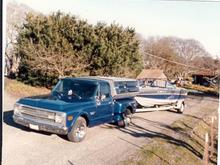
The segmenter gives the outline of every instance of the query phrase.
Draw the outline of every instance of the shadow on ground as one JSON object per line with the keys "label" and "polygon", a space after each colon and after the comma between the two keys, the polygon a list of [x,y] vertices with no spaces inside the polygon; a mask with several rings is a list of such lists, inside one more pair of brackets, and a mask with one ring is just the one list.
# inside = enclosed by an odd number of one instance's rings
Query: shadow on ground
{"label": "shadow on ground", "polygon": [[189,90],[188,95],[194,96],[198,96],[207,97],[218,98],[219,96],[220,95],[216,92],[217,93],[209,92],[196,92],[190,91]]}
{"label": "shadow on ground", "polygon": [[[177,146],[182,147],[186,149],[192,153],[197,157],[201,159],[202,159],[203,155],[198,151],[191,145],[189,144],[180,137],[185,136],[189,137],[190,139],[190,135],[183,131],[181,128],[173,127],[170,126],[156,121],[152,121],[144,118],[138,117],[138,119],[149,123],[152,126],[157,127],[155,128],[161,127],[159,128],[172,131],[174,132],[170,134],[156,131],[145,128],[135,123],[131,123],[130,127],[126,128],[117,128],[122,132],[128,134],[134,137],[138,138],[142,137],[152,139],[157,138],[165,140],[166,142]],[[120,139],[141,149],[145,149],[141,146],[139,146],[131,142],[124,138],[119,137],[119,139]],[[203,149],[203,145],[194,139],[191,140],[198,145]],[[163,158],[156,154],[151,151],[146,151],[149,152],[150,152],[158,157],[162,160]],[[186,126],[186,127],[190,128],[191,127],[184,123]],[[178,136],[174,136],[174,134],[177,135],[178,133]]]}
{"label": "shadow on ground", "polygon": [[[21,129],[23,131],[30,132],[39,133],[43,135],[50,136],[54,133],[50,133],[41,131],[36,131],[24,126],[18,124],[13,121],[13,110],[9,110],[11,111],[5,111],[3,114],[3,122],[8,125],[12,127],[14,127],[18,129]],[[64,135],[56,135],[65,140],[67,140],[66,136]]]}

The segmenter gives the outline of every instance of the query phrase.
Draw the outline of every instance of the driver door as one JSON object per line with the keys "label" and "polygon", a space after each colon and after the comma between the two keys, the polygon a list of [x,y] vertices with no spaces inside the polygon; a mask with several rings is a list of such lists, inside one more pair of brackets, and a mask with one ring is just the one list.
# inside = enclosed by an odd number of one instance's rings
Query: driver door
{"label": "driver door", "polygon": [[101,82],[100,85],[100,89],[97,95],[96,106],[96,124],[107,123],[111,122],[113,118],[114,113],[113,110],[114,106],[113,105],[113,100],[111,96],[110,87],[108,83],[106,82]]}

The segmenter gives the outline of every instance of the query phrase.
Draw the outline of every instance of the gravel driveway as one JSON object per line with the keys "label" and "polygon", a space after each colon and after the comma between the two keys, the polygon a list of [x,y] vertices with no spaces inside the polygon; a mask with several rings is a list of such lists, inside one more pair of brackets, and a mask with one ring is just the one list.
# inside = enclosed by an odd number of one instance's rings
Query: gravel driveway
{"label": "gravel driveway", "polygon": [[33,131],[27,128],[15,124],[12,120],[12,113],[13,105],[18,98],[11,96],[5,92],[4,95],[4,107],[3,138],[3,164],[6,165],[62,165],[76,165],[87,164],[91,165],[108,164],[118,164],[122,161],[127,159],[138,150],[139,150],[141,146],[150,142],[155,137],[160,134],[163,129],[167,129],[170,124],[179,119],[185,115],[192,115],[196,116],[201,108],[211,108],[216,111],[218,107],[218,98],[191,96],[185,100],[187,106],[184,114],[180,114],[170,111],[147,112],[143,113],[137,113],[134,115],[133,124],[128,128],[120,128],[120,129],[113,125],[107,124],[94,127],[88,129],[88,133],[86,139],[80,143],[73,143],[68,141],[64,136],[60,136],[53,134]]}

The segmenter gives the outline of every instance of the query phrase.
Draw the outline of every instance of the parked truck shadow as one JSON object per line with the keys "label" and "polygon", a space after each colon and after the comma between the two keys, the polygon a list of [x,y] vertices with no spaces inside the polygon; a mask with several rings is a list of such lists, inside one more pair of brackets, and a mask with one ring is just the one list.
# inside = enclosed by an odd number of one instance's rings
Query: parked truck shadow
{"label": "parked truck shadow", "polygon": [[30,129],[27,128],[21,125],[16,124],[13,120],[12,115],[13,117],[13,110],[9,110],[11,111],[5,111],[3,114],[3,122],[10,126],[20,129],[24,130],[25,131],[30,132]]}
{"label": "parked truck shadow", "polygon": [[143,146],[140,146],[132,142],[120,137],[118,137],[119,139],[128,143],[140,149],[147,155],[150,153],[154,155],[164,162],[170,165],[169,161],[168,161],[162,157],[158,154],[157,154],[154,152],[150,150],[146,150]]}
{"label": "parked truck shadow", "polygon": [[8,125],[12,127],[13,127],[23,130],[21,131],[32,132],[38,133],[49,136],[53,134],[51,133],[41,131],[37,131],[30,129],[29,128],[18,124],[14,122],[12,116],[13,118],[13,110],[9,110],[11,111],[5,111],[3,114],[3,122]]}
{"label": "parked truck shadow", "polygon": [[[162,132],[150,130],[143,127],[137,124],[133,123],[131,124],[131,128],[117,128],[124,133],[129,134],[132,136],[137,137],[135,138],[143,137],[151,139],[158,138],[165,140],[166,142],[177,146],[182,147],[186,149],[192,153],[197,157],[201,159],[202,159],[203,155],[198,151],[191,145],[186,142],[185,141],[180,139],[173,136],[171,136]],[[201,146],[199,147],[202,147],[202,145],[200,144]],[[126,142],[126,139],[122,139],[125,140]],[[177,130],[172,130],[175,131]],[[170,127],[169,129],[171,129]]]}
{"label": "parked truck shadow", "polygon": [[[192,138],[191,137],[189,133],[187,133],[186,129],[191,130],[193,130],[193,128],[194,127],[190,126],[184,122],[183,121],[179,121],[179,123],[181,123],[185,128],[180,127],[176,126],[171,126],[167,124],[162,123],[157,121],[154,121],[140,117],[135,117],[138,118],[140,120],[147,122],[147,123],[156,128],[158,128],[164,130],[169,130],[174,132],[182,136],[183,137],[191,138],[191,142],[192,141],[198,145],[202,148],[203,148],[203,145],[198,142],[198,141]],[[192,133],[197,136],[199,136],[194,132]],[[202,140],[205,140],[200,137],[198,137]]]}
{"label": "parked truck shadow", "polygon": [[218,98],[219,96],[220,95],[216,92],[217,93],[207,92],[193,92],[189,91],[187,96],[190,97],[188,96],[195,97],[203,97]]}

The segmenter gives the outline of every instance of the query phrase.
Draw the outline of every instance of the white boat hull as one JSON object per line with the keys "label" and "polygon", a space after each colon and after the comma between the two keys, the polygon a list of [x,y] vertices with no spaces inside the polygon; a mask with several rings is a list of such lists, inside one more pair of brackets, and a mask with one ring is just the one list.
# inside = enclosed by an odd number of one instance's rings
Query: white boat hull
{"label": "white boat hull", "polygon": [[178,102],[184,100],[187,94],[185,91],[177,88],[175,89],[157,88],[147,87],[149,88],[142,89],[139,94],[139,95],[136,96],[135,99],[139,105],[140,105],[143,107],[152,107],[159,106],[176,104]]}
{"label": "white boat hull", "polygon": [[136,99],[137,103],[144,107],[151,107],[157,105],[162,106],[160,105],[164,105],[173,104],[177,102],[177,100],[175,99],[159,99],[151,98],[141,97],[137,96],[136,98],[135,96],[135,101]]}

